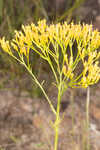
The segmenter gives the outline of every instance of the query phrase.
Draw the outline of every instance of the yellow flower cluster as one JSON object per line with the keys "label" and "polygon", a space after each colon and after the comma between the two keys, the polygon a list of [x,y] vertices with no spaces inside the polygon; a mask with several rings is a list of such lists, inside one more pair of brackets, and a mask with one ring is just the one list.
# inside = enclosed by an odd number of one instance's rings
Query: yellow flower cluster
{"label": "yellow flower cluster", "polygon": [[[37,53],[51,64],[55,63],[56,65],[56,72],[57,70],[60,75],[60,73],[64,75],[64,81],[66,82],[70,80],[72,84],[71,86],[78,85],[84,87],[86,87],[92,84],[97,83],[100,79],[100,49],[99,51],[100,45],[100,34],[97,30],[93,30],[92,25],[84,25],[76,24],[76,25],[72,23],[71,24],[67,24],[67,22],[62,23],[47,25],[46,20],[41,20],[43,21],[39,21],[37,25],[33,24],[24,26],[23,24],[22,27],[22,31],[15,31],[15,36],[10,43],[9,41],[5,41],[5,38],[0,39],[1,46],[4,51],[10,55],[14,55],[13,50],[15,50],[18,54],[20,58],[23,56],[29,59],[29,54],[30,50],[34,50]],[[81,60],[83,68],[82,70],[78,77],[75,76],[75,69],[79,64]],[[55,60],[51,62],[52,63],[50,63],[51,57]]]}
{"label": "yellow flower cluster", "polygon": [[0,38],[0,42],[3,50],[7,53],[11,55],[12,53],[10,46],[9,41],[5,41],[5,37],[4,36],[1,40]]}

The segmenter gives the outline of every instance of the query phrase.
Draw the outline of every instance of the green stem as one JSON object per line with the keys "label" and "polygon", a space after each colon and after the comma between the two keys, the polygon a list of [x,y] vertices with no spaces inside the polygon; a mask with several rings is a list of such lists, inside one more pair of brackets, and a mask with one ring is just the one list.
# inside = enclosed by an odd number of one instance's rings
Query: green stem
{"label": "green stem", "polygon": [[[22,65],[24,65],[24,66],[28,71],[34,80],[35,82],[40,88],[42,91],[46,99],[46,98],[51,108],[51,109],[56,116],[56,110],[54,109],[54,106],[52,104],[50,100],[48,97],[44,89],[43,89],[42,85],[39,82],[36,77],[34,76],[34,74],[32,73],[32,70],[26,65],[26,63],[24,62],[23,57],[20,56],[20,59],[18,59],[14,55],[11,55],[14,59],[16,59],[18,62],[20,62]],[[20,60],[21,59],[21,60]]]}
{"label": "green stem", "polygon": [[90,150],[89,135],[89,111],[90,97],[90,88],[88,86],[87,91],[87,96],[86,109],[86,126],[88,135],[87,146],[87,150]]}
{"label": "green stem", "polygon": [[74,118],[75,120],[74,115],[74,92],[72,88],[71,93],[71,104],[72,110],[71,114],[72,120],[72,134],[74,137],[74,122],[75,124],[74,120],[75,122]]}
{"label": "green stem", "polygon": [[68,17],[72,16],[72,14],[76,8],[77,9],[85,0],[76,0],[71,8],[70,8],[64,12],[62,16],[58,17],[56,20],[56,22],[60,22],[61,21],[68,16]]}
{"label": "green stem", "polygon": [[27,66],[25,63],[23,64],[28,71],[31,75],[37,85],[39,86],[43,93],[49,104],[51,108],[51,109],[54,113],[55,115],[56,113],[56,112],[53,105],[52,104],[47,95],[43,88],[37,79],[32,72]]}
{"label": "green stem", "polygon": [[58,144],[59,128],[60,118],[60,110],[61,96],[61,84],[59,84],[58,91],[58,97],[57,110],[56,118],[55,125],[55,137],[54,150],[57,150]]}
{"label": "green stem", "polygon": [[89,127],[89,109],[90,97],[90,90],[88,86],[87,91],[87,97],[86,110],[86,117],[87,127]]}
{"label": "green stem", "polygon": [[48,62],[51,68],[56,80],[56,81],[58,85],[58,78],[53,66],[51,61],[49,57],[48,59]]}

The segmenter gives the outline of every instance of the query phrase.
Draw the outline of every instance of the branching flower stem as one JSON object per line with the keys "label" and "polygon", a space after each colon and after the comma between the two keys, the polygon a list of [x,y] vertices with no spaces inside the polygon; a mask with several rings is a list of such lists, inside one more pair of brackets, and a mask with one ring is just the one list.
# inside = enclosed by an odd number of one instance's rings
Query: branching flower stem
{"label": "branching flower stem", "polygon": [[55,124],[55,137],[54,150],[57,150],[58,142],[59,131],[60,117],[60,109],[61,99],[61,95],[62,91],[61,93],[62,89],[62,80],[60,76],[60,82],[58,86],[58,96],[57,109],[56,119]]}
{"label": "branching flower stem", "polygon": [[53,105],[50,100],[42,86],[39,82],[37,78],[35,76],[32,71],[26,64],[22,56],[21,58],[20,56],[21,60],[16,57],[13,55],[12,56],[12,57],[22,64],[27,70],[32,77],[32,78],[37,85],[39,86],[43,93],[49,104],[51,108],[51,109],[56,116],[56,110],[55,110]]}
{"label": "branching flower stem", "polygon": [[56,116],[56,112],[53,105],[52,104],[45,91],[42,86],[37,79],[30,69],[29,69],[25,63],[24,61],[23,64],[32,77],[37,85],[39,86],[43,93],[49,104],[51,108],[51,109]]}

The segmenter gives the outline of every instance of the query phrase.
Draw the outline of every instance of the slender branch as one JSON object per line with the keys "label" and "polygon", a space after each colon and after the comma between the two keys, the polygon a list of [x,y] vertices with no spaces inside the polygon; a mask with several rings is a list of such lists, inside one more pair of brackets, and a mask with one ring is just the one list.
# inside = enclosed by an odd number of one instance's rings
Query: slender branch
{"label": "slender branch", "polygon": [[57,150],[58,144],[59,130],[60,116],[60,109],[61,99],[61,95],[62,91],[61,93],[62,89],[62,77],[60,74],[60,81],[58,87],[58,100],[57,105],[57,109],[56,113],[57,111],[56,115],[55,128],[55,137],[54,150]]}
{"label": "slender branch", "polygon": [[50,106],[52,111],[53,111],[54,114],[56,114],[56,112],[53,105],[47,95],[41,84],[39,82],[32,72],[25,63],[23,60],[23,64],[28,71],[31,75],[37,85],[39,86],[43,93],[48,102]]}
{"label": "slender branch", "polygon": [[[87,91],[87,95],[86,108],[86,127],[87,125],[86,129],[87,127],[87,132],[89,133],[89,110],[90,98],[90,87],[88,85]],[[89,135],[89,134],[88,135],[88,136],[87,139],[88,137],[87,142],[87,150],[90,150]]]}
{"label": "slender branch", "polygon": [[86,114],[87,126],[88,128],[89,124],[89,110],[90,98],[90,87],[88,87],[87,90],[87,97],[86,110],[87,110]]}
{"label": "slender branch", "polygon": [[[27,69],[31,76],[31,75],[35,82],[40,88],[41,89],[51,108],[51,109],[53,112],[56,115],[56,111],[53,105],[51,102],[45,91],[40,83],[40,84],[36,77],[34,76],[34,74],[32,73],[32,70],[29,68],[24,61],[23,57],[20,56],[20,59],[19,59],[17,57],[12,54],[11,56],[16,60],[21,63],[22,65],[24,65],[25,68]],[[21,59],[21,60],[20,60]]]}

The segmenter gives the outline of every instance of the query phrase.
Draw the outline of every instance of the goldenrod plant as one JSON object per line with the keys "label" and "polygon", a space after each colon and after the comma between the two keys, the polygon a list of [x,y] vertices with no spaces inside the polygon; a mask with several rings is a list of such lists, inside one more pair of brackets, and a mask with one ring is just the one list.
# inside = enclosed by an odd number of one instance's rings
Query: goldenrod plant
{"label": "goldenrod plant", "polygon": [[[50,24],[49,26],[46,22],[46,20],[41,20],[43,21],[38,21],[37,26],[33,23],[29,25],[24,26],[23,24],[22,27],[22,31],[15,31],[15,37],[10,41],[5,40],[5,37],[1,38],[0,41],[1,46],[3,51],[5,52],[15,59],[21,64],[25,67],[32,77],[35,83],[39,86],[48,102],[50,105],[51,109],[56,117],[55,121],[53,124],[54,132],[55,130],[54,150],[57,150],[58,145],[59,125],[61,121],[60,113],[60,109],[61,99],[63,94],[67,89],[68,87],[75,88],[81,87],[83,88],[87,88],[91,85],[95,84],[96,83],[100,80],[100,50],[99,52],[100,44],[100,34],[97,30],[93,30],[93,29],[92,25],[82,24],[84,25],[71,23],[72,24],[67,24],[67,22],[55,24]],[[55,78],[55,86],[57,87],[58,91],[57,105],[57,109],[56,110],[52,103],[45,91],[42,84],[38,81],[37,77],[33,74],[31,65],[30,56],[30,51],[36,52],[42,58],[46,61],[47,61],[50,66]],[[87,113],[87,117],[88,119],[88,115]],[[14,54],[17,53],[17,55]]]}

